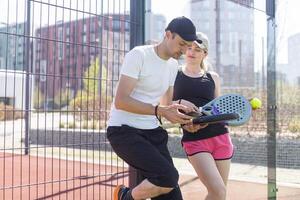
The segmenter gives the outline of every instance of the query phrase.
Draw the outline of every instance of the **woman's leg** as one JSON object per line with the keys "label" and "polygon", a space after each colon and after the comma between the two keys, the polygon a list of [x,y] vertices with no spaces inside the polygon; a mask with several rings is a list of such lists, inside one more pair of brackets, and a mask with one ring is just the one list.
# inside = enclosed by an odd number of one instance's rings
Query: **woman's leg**
{"label": "woman's leg", "polygon": [[233,145],[231,141],[230,135],[228,133],[215,137],[214,140],[216,146],[217,144],[217,148],[214,150],[213,155],[214,159],[215,158],[216,165],[222,178],[225,185],[227,185],[228,178],[230,169],[231,159],[233,155],[234,149],[233,150]]}
{"label": "woman's leg", "polygon": [[216,164],[220,174],[222,178],[225,185],[227,185],[228,179],[229,174],[230,170],[231,159],[227,159],[229,160],[216,160]]}
{"label": "woman's leg", "polygon": [[[204,152],[202,152],[188,157],[189,159],[200,179],[206,187],[208,191],[208,196],[207,194],[206,200],[225,200],[226,198],[226,186],[221,175],[214,159],[210,153]],[[223,172],[223,168],[225,167],[220,167]]]}

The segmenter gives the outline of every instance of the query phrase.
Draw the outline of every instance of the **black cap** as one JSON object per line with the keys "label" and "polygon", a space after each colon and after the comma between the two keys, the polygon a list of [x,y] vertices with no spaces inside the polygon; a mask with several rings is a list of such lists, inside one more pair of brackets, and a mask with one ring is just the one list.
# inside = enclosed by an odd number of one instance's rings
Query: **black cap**
{"label": "black cap", "polygon": [[169,31],[168,30],[174,33],[176,33],[183,39],[187,41],[193,41],[197,39],[196,33],[196,29],[192,21],[189,19],[183,16],[175,18],[170,22],[165,30],[165,31]]}

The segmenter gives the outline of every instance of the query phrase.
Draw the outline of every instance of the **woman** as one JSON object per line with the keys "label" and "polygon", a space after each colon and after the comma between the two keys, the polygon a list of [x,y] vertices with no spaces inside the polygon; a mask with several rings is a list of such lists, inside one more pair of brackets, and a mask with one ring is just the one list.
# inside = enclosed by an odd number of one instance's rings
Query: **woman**
{"label": "woman", "polygon": [[[193,166],[199,178],[207,188],[208,192],[206,199],[209,200],[221,200],[226,198],[226,188],[229,172],[231,159],[233,155],[233,146],[225,124],[211,124],[201,128],[199,125],[186,125],[182,126],[183,132],[182,144],[190,162]],[[207,36],[200,32],[197,35],[197,40],[193,42],[192,46],[187,49],[186,54],[186,65],[178,72],[175,83],[173,100],[179,102],[177,103],[186,104],[188,100],[199,107],[204,105],[220,95],[220,82],[218,74],[214,72],[208,71],[205,59],[208,54],[208,46],[209,42]]]}

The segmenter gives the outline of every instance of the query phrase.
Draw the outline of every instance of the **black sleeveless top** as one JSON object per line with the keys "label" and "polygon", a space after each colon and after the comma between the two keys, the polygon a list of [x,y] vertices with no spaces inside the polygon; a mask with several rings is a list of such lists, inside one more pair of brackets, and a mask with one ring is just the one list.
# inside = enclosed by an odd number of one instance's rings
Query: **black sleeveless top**
{"label": "black sleeveless top", "polygon": [[[215,83],[210,73],[206,73],[201,77],[194,78],[186,75],[180,70],[177,75],[175,82],[173,100],[184,99],[193,103],[198,107],[203,106],[209,102],[214,99],[215,87]],[[195,133],[190,133],[183,129],[183,136],[182,141],[191,141],[210,138],[216,136],[228,133],[228,130],[224,124],[218,124],[211,124]]]}

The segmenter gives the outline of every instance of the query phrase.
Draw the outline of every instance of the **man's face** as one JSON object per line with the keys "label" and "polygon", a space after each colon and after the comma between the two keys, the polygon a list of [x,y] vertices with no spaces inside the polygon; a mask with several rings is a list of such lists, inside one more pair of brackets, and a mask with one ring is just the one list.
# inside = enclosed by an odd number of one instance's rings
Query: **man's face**
{"label": "man's face", "polygon": [[167,46],[170,57],[172,57],[175,59],[179,59],[180,56],[186,52],[187,48],[191,46],[192,44],[192,42],[189,42],[182,39],[179,35],[175,33],[170,33],[172,32],[168,31],[166,33],[168,41]]}

